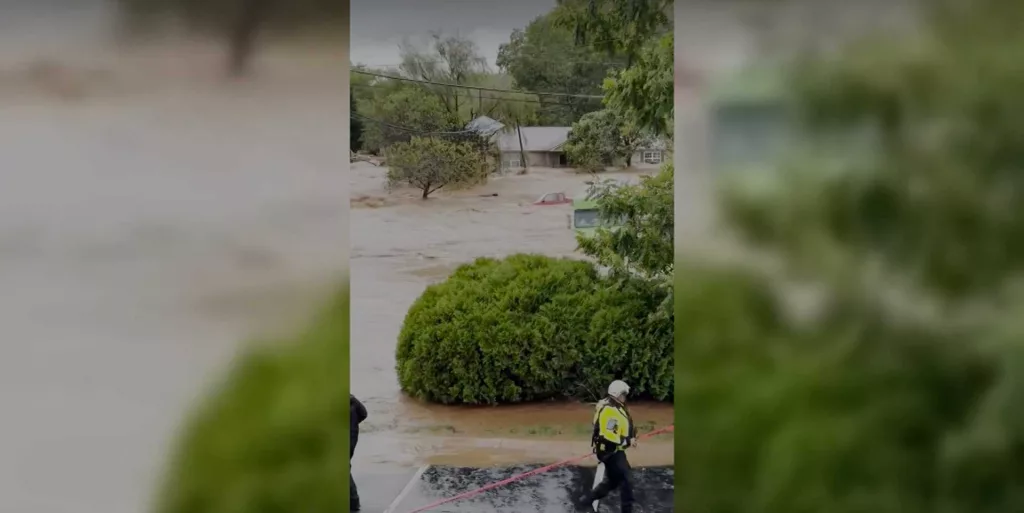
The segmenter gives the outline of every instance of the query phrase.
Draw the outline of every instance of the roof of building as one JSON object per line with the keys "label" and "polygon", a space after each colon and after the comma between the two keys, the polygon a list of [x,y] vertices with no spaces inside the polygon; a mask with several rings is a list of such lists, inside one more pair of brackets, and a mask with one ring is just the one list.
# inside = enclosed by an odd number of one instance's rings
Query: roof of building
{"label": "roof of building", "polygon": [[571,127],[547,127],[535,126],[533,127],[521,127],[519,131],[512,129],[501,133],[498,137],[498,145],[501,151],[520,151],[520,132],[522,137],[522,150],[529,152],[543,152],[560,151],[560,147],[566,142]]}
{"label": "roof of building", "polygon": [[648,143],[637,149],[639,151],[647,150],[648,151],[664,151],[669,149],[669,145],[668,141],[659,138],[652,141]]}
{"label": "roof of building", "polygon": [[468,130],[473,130],[484,136],[489,136],[499,132],[505,128],[504,124],[487,116],[479,116],[468,123],[465,127]]}

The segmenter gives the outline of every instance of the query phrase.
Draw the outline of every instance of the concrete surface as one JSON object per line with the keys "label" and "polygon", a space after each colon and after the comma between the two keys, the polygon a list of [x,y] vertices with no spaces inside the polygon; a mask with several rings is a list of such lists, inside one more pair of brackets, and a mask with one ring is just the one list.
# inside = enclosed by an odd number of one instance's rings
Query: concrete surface
{"label": "concrete surface", "polygon": [[[355,474],[363,502],[362,511],[369,513],[408,513],[422,506],[538,468],[534,466],[479,468],[440,466],[430,466],[404,474]],[[593,486],[595,467],[561,467],[474,496],[429,510],[433,513],[573,513],[572,499]],[[636,506],[635,513],[665,513],[673,510],[674,473],[671,467],[634,468]],[[601,512],[619,512],[618,491],[613,493],[601,503]]]}

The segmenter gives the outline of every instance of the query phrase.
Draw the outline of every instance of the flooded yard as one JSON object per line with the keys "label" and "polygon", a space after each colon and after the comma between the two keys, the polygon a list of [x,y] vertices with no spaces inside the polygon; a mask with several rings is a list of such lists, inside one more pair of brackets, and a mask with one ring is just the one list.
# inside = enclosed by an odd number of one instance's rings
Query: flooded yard
{"label": "flooded yard", "polygon": [[[500,257],[519,252],[532,252],[555,256],[576,256],[574,232],[568,227],[569,205],[533,206],[533,202],[547,192],[563,192],[572,197],[584,193],[590,176],[562,169],[532,168],[528,174],[492,178],[487,185],[464,191],[445,191],[423,202],[415,191],[401,190],[390,193],[383,187],[386,168],[364,163],[353,163],[351,182],[352,390],[370,410],[353,464],[358,468],[413,466],[425,463],[484,466],[541,463],[588,451],[591,405],[555,403],[493,408],[462,408],[427,405],[401,396],[395,373],[395,344],[407,310],[427,285],[444,279],[455,267],[479,257]],[[671,406],[634,404],[633,415],[639,425],[661,427],[673,423]],[[634,457],[646,464],[671,464],[671,452],[657,446],[672,439],[668,435],[646,445],[650,448],[636,453]],[[638,172],[608,173],[608,178],[637,179]]]}

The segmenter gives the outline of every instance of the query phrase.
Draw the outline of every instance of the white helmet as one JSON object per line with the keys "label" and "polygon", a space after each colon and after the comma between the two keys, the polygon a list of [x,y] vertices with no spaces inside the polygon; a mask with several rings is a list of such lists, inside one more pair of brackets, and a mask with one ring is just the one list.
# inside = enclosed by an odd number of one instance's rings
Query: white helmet
{"label": "white helmet", "polygon": [[619,380],[615,380],[609,385],[608,390],[608,395],[615,397],[625,397],[629,393],[630,389],[629,385],[623,381]]}

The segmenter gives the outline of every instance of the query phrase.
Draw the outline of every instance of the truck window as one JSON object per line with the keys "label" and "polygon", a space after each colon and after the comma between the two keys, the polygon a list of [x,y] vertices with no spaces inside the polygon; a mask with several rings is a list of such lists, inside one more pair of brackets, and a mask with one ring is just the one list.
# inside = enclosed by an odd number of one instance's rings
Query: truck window
{"label": "truck window", "polygon": [[597,209],[586,209],[584,210],[578,210],[574,211],[574,224],[575,228],[594,228],[600,226],[600,221]]}

